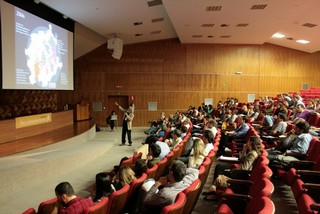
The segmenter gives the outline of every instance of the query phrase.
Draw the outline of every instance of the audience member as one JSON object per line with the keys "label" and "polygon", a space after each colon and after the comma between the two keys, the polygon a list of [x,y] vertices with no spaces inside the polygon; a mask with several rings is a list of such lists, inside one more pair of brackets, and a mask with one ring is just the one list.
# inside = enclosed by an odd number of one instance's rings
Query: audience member
{"label": "audience member", "polygon": [[143,173],[146,173],[148,166],[147,168],[146,160],[142,159],[138,159],[135,164],[134,169],[136,179],[137,178],[141,177]]}
{"label": "audience member", "polygon": [[160,160],[161,149],[160,146],[154,143],[153,143],[149,145],[149,152],[147,156],[147,166],[148,168],[152,168],[154,165],[155,164],[159,162]]}
{"label": "audience member", "polygon": [[88,198],[83,198],[76,196],[76,195],[73,188],[69,182],[62,182],[55,187],[55,194],[56,194],[59,205],[58,209],[59,214],[82,214],[86,208],[93,206],[94,204],[92,200]]}
{"label": "audience member", "polygon": [[144,206],[146,213],[160,213],[163,207],[174,203],[176,197],[178,193],[182,191],[192,184],[198,177],[198,169],[186,168],[186,166],[183,162],[176,160],[172,165],[167,176],[161,178],[148,190],[143,198]]}
{"label": "audience member", "polygon": [[134,180],[136,179],[135,174],[135,173],[130,167],[125,165],[126,166],[121,166],[119,170],[118,176],[116,176],[113,182],[114,182],[114,186],[116,190],[118,190],[122,188],[125,184],[129,184]]}
{"label": "audience member", "polygon": [[268,154],[268,158],[270,161],[270,165],[275,164],[273,163],[278,164],[279,162],[284,165],[293,160],[297,160],[300,155],[306,154],[307,151],[309,147],[312,137],[309,133],[309,125],[308,123],[304,121],[299,121],[294,127],[287,135],[286,137],[280,145],[275,148],[267,149]]}
{"label": "audience member", "polygon": [[238,116],[238,118],[239,124],[235,130],[231,131],[226,131],[222,133],[222,136],[219,144],[219,148],[217,152],[217,158],[225,153],[225,149],[228,143],[229,142],[233,140],[235,138],[244,138],[247,133],[249,129],[249,127],[246,123],[248,120],[247,116]]}
{"label": "audience member", "polygon": [[179,129],[175,129],[172,133],[172,138],[168,139],[165,139],[166,144],[167,143],[170,148],[170,150],[172,150],[182,141],[181,136],[181,131]]}
{"label": "audience member", "polygon": [[[249,140],[245,145],[244,143],[243,149],[239,154],[239,159],[240,165],[236,168],[240,169],[247,170],[252,170],[254,164],[257,159],[261,154],[262,149],[261,148],[261,143],[260,138],[255,136],[251,136]],[[207,195],[204,200],[215,200],[216,198],[216,192],[217,188],[223,188],[221,189],[227,188],[227,180],[229,180],[232,175],[230,170],[232,167],[230,164],[220,163],[216,166],[214,174],[213,184],[208,191],[203,193],[203,195]]]}
{"label": "audience member", "polygon": [[195,139],[193,144],[193,148],[190,154],[190,156],[188,160],[188,166],[189,168],[193,168],[198,169],[202,163],[205,157],[205,148],[204,143],[201,138],[196,138],[198,139]]}
{"label": "audience member", "polygon": [[96,180],[95,185],[94,183],[93,189],[90,194],[89,197],[91,199],[95,202],[99,202],[100,201],[102,197],[109,197],[115,190],[115,189],[112,184],[112,180],[110,178],[106,173],[102,172],[100,173],[98,173],[95,178]]}

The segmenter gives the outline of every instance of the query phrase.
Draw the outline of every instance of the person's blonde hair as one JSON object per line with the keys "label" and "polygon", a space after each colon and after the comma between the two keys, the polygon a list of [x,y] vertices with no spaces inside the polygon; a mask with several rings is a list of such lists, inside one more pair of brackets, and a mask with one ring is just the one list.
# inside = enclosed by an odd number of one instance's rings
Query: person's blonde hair
{"label": "person's blonde hair", "polygon": [[201,155],[205,156],[205,148],[203,140],[199,138],[196,138],[194,141],[193,150],[194,148],[193,155],[194,160],[197,160]]}
{"label": "person's blonde hair", "polygon": [[128,166],[122,166],[121,168],[120,166],[119,173],[119,181],[123,183],[124,184],[129,184],[134,180],[136,179],[134,171]]}

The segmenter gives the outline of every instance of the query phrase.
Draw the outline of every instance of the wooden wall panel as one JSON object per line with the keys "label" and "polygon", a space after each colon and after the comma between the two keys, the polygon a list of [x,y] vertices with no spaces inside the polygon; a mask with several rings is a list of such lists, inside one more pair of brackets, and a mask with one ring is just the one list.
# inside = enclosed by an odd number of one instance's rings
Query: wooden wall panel
{"label": "wooden wall panel", "polygon": [[0,121],[0,128],[1,132],[0,133],[0,144],[3,143],[15,140],[15,121],[14,119],[10,119],[8,120],[4,120]]}
{"label": "wooden wall panel", "polygon": [[[145,126],[147,121],[156,118],[160,112],[173,113],[177,110],[186,110],[189,105],[199,106],[206,98],[213,98],[214,106],[219,99],[223,101],[228,97],[236,97],[241,102],[247,102],[248,94],[253,94],[257,97],[262,96],[275,96],[281,92],[298,91],[302,88],[302,84],[308,84],[312,87],[318,87],[320,79],[318,72],[320,68],[320,53],[310,54],[269,44],[261,45],[225,45],[219,44],[207,45],[180,44],[177,39],[129,45],[124,46],[123,54],[120,60],[113,59],[107,49],[103,46],[80,58],[76,62],[76,86],[80,86],[75,90],[74,96],[68,95],[68,101],[73,98],[75,102],[79,102],[79,98],[90,102],[90,107],[95,100],[107,103],[107,95],[135,95],[136,112],[134,126]],[[91,112],[92,117],[100,123],[104,123],[107,110],[100,112]],[[147,109],[150,101],[158,103],[158,111],[150,113]],[[242,75],[236,75],[235,72],[242,72]]]}

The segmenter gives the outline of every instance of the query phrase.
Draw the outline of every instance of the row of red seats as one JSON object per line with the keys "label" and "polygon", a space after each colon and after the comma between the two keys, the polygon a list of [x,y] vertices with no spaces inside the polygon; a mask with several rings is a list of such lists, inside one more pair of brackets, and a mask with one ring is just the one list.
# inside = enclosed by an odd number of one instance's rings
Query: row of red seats
{"label": "row of red seats", "polygon": [[284,183],[290,186],[292,191],[298,207],[299,213],[303,214],[314,213],[318,213],[320,210],[320,184],[319,186],[320,178],[320,140],[314,137],[311,142],[306,155],[298,157],[302,160],[294,161],[290,161],[290,169],[286,170],[280,167],[276,169],[276,173],[278,178]]}
{"label": "row of red seats", "polygon": [[242,179],[228,179],[229,186],[226,190],[218,191],[221,199],[220,200],[218,208],[218,213],[224,213],[228,214],[239,213],[253,214],[257,213],[266,214],[273,214],[275,211],[275,207],[273,202],[270,198],[274,190],[273,184],[270,180],[272,176],[273,172],[268,166],[269,161],[267,158],[267,153],[264,151],[260,157],[258,158],[252,171],[243,170],[235,168],[232,173],[237,177]]}

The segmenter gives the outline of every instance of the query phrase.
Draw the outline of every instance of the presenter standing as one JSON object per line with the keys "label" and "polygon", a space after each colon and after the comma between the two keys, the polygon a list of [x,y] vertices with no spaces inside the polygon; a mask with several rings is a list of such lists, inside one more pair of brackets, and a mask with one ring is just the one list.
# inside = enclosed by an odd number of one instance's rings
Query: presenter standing
{"label": "presenter standing", "polygon": [[132,146],[131,133],[132,125],[132,121],[134,117],[134,113],[133,115],[134,109],[134,104],[131,104],[128,109],[125,109],[118,104],[118,102],[115,102],[115,104],[120,110],[124,112],[123,120],[122,125],[122,143],[118,146],[121,146],[125,145],[126,139],[126,135],[127,135],[129,146]]}

